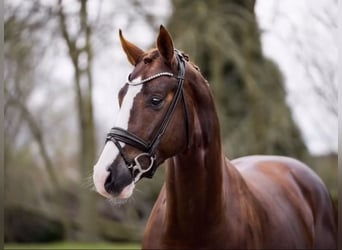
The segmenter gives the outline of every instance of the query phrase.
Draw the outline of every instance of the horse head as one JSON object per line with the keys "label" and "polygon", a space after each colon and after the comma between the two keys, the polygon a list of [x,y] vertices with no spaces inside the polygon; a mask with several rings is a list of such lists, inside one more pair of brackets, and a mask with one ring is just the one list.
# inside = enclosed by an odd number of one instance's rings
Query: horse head
{"label": "horse head", "polygon": [[133,71],[128,77],[128,81],[121,89],[118,94],[119,110],[115,125],[108,134],[104,148],[94,168],[93,180],[97,191],[104,196],[110,198],[126,199],[130,197],[137,182],[143,177],[151,178],[157,167],[167,159],[186,150],[190,140],[190,131],[193,124],[193,109],[189,103],[191,99],[185,96],[186,86],[184,85],[188,58],[174,48],[172,38],[166,29],[161,25],[156,48],[146,52],[124,38],[120,29],[119,34],[122,47],[127,56],[128,60],[134,67]]}

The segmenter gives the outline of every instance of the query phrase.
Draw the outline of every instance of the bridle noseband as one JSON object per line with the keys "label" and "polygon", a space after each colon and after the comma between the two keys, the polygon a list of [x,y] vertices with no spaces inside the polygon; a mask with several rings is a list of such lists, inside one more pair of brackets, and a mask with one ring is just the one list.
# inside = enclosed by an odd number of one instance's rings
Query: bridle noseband
{"label": "bridle noseband", "polygon": [[[179,70],[179,74],[176,76],[169,72],[164,72],[158,73],[138,82],[139,83],[128,82],[128,84],[134,86],[146,83],[157,78],[165,76],[170,77],[174,77],[178,79],[178,85],[175,94],[160,126],[150,143],[147,142],[130,132],[119,127],[113,127],[107,135],[106,142],[111,141],[115,144],[125,162],[127,167],[130,171],[133,179],[136,184],[142,177],[152,178],[158,165],[156,161],[156,149],[158,146],[162,137],[163,136],[175,110],[180,98],[182,99],[186,121],[186,132],[187,144],[189,144],[189,133],[188,110],[184,94],[183,87],[185,75],[185,59],[181,52],[175,49]],[[131,161],[124,152],[120,142],[127,144],[142,151],[144,153],[139,154]]]}

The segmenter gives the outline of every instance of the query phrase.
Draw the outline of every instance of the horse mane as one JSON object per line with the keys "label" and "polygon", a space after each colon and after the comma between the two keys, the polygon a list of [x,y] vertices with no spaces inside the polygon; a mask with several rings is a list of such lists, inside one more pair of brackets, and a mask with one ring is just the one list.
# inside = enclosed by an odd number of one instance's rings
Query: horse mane
{"label": "horse mane", "polygon": [[192,61],[190,59],[189,55],[185,53],[182,51],[180,51],[182,56],[183,56],[184,59],[188,62],[199,72],[201,72],[199,66],[197,65]]}

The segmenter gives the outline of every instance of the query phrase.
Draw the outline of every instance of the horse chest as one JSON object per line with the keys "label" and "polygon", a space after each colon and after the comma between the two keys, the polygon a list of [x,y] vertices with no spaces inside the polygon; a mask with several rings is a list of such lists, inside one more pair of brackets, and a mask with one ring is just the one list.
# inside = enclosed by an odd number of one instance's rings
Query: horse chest
{"label": "horse chest", "polygon": [[[217,249],[225,248],[244,249],[255,245],[252,238],[250,240],[248,226],[240,224],[241,225],[234,224],[234,225],[223,219],[229,217],[225,216],[213,223],[205,224],[201,224],[202,218],[197,218],[197,222],[190,219],[178,223],[176,218],[168,218],[166,215],[166,203],[164,197],[163,191],[162,191],[153,209],[145,229],[145,233],[143,243],[143,249],[150,249],[154,248],[159,249],[175,249],[179,248],[200,249],[202,248]],[[232,227],[235,227],[233,231]]]}

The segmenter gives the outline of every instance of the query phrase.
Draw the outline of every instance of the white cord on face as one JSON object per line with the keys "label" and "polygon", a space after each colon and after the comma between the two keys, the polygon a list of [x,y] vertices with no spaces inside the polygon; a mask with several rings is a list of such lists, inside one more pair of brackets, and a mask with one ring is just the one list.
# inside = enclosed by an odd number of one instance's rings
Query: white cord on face
{"label": "white cord on face", "polygon": [[160,72],[162,73],[158,73],[149,77],[138,82],[133,82],[129,80],[128,79],[128,84],[132,86],[135,86],[146,83],[147,82],[162,76],[166,76],[173,77],[174,75],[172,73],[168,72]]}

